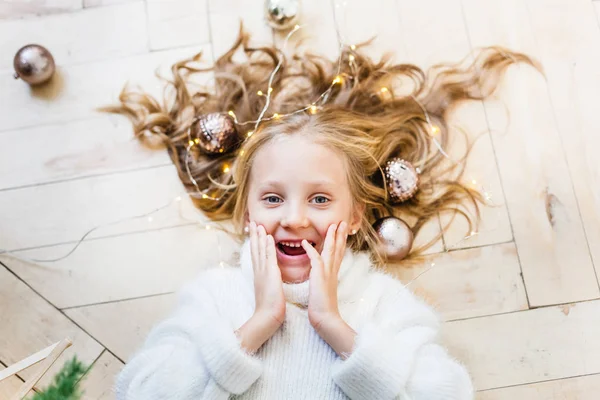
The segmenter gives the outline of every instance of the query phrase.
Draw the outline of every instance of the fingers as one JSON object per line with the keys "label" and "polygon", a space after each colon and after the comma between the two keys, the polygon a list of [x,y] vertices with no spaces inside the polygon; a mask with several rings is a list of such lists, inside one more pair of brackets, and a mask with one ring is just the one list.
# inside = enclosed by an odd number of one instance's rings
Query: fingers
{"label": "fingers", "polygon": [[257,227],[258,237],[259,260],[260,269],[261,268],[262,269],[266,268],[266,239],[266,233],[265,229],[262,225]]}
{"label": "fingers", "polygon": [[251,252],[252,263],[255,270],[259,265],[259,249],[257,229],[256,223],[252,221],[249,225],[250,242]]}
{"label": "fingers", "polygon": [[324,265],[326,266],[330,265],[333,261],[333,257],[335,249],[336,236],[335,236],[338,224],[333,224],[329,226],[327,231],[321,256],[323,259]]}
{"label": "fingers", "polygon": [[344,221],[342,221],[339,226],[336,233],[336,245],[334,257],[334,261],[333,266],[339,267],[345,254],[346,249],[346,245],[348,234],[348,224]]}
{"label": "fingers", "polygon": [[266,261],[267,267],[274,267],[278,269],[276,254],[275,245],[274,239],[272,235],[267,235],[266,250]]}
{"label": "fingers", "polygon": [[301,244],[304,249],[309,257],[311,262],[311,266],[314,268],[318,268],[321,267],[322,261],[321,255],[318,252],[307,240],[302,240]]}

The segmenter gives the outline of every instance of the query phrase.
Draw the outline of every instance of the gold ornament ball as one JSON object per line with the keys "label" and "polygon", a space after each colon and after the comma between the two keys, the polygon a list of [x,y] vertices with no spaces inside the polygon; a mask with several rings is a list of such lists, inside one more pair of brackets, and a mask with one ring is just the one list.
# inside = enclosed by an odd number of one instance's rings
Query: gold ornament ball
{"label": "gold ornament ball", "polygon": [[14,58],[13,64],[15,71],[15,79],[19,78],[31,85],[38,85],[46,82],[51,79],[55,71],[55,62],[51,53],[45,47],[34,44],[29,44],[18,50]]}
{"label": "gold ornament ball", "polygon": [[295,25],[299,18],[300,10],[300,0],[265,0],[265,18],[268,24],[273,28],[277,30],[285,30],[290,28]]}
{"label": "gold ornament ball", "polygon": [[399,261],[405,258],[409,253],[412,247],[414,238],[412,230],[405,222],[398,218],[394,217],[384,217],[376,221],[373,226],[380,240],[379,250],[383,255],[384,253],[389,261]]}
{"label": "gold ornament ball", "polygon": [[211,113],[202,116],[197,119],[190,128],[190,134],[192,138],[197,138],[198,146],[203,149],[206,153],[211,154],[227,153],[235,147],[238,142],[238,135],[234,120],[230,116],[219,113]]}

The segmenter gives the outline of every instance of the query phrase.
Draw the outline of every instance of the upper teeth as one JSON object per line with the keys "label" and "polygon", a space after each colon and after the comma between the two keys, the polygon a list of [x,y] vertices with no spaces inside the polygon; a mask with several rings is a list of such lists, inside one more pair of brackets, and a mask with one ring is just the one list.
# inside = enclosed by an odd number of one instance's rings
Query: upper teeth
{"label": "upper teeth", "polygon": [[300,243],[286,242],[283,241],[281,242],[280,243],[286,246],[293,247],[301,247],[301,245]]}

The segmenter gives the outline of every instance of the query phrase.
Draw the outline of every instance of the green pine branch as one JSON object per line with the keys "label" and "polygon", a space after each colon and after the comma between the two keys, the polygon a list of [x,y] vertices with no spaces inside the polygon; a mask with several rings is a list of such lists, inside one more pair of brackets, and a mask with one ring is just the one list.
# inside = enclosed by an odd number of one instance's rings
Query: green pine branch
{"label": "green pine branch", "polygon": [[53,383],[47,388],[43,392],[37,393],[30,400],[81,400],[82,394],[79,389],[79,383],[87,369],[75,356],[73,359],[65,363],[65,364],[58,374],[54,378]]}

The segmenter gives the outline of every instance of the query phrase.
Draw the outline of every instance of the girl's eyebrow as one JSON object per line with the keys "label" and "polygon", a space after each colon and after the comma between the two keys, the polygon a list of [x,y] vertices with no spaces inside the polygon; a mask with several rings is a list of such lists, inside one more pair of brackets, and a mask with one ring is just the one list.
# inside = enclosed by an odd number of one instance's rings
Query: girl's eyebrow
{"label": "girl's eyebrow", "polygon": [[[332,189],[337,186],[334,181],[328,180],[316,180],[307,182],[307,186],[314,188]],[[260,186],[261,190],[272,189],[282,189],[284,185],[282,181],[270,180],[262,182]]]}

